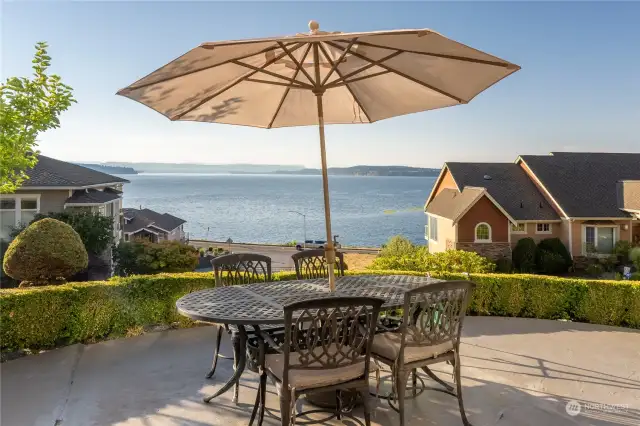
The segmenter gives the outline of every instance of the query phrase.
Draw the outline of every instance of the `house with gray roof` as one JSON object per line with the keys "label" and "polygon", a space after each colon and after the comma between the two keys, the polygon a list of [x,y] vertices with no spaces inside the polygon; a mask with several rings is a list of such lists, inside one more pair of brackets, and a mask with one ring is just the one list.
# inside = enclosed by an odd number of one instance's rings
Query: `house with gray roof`
{"label": "house with gray roof", "polygon": [[114,239],[119,240],[123,234],[120,223],[120,213],[122,206],[122,187],[128,180],[81,166],[51,158],[43,155],[39,155],[37,164],[27,172],[29,179],[25,180],[21,187],[12,194],[0,194],[0,238],[7,239],[12,228],[31,221],[36,214],[41,213],[60,212],[66,210],[93,211],[112,218],[114,222]]}
{"label": "house with gray roof", "polygon": [[123,215],[124,219],[123,230],[124,240],[127,241],[137,238],[146,238],[153,242],[166,241],[185,241],[184,224],[187,221],[166,213],[162,214],[146,208],[145,209],[123,208]]}
{"label": "house with gray roof", "polygon": [[575,260],[590,255],[609,256],[618,240],[640,242],[640,153],[586,153],[554,152],[547,155],[521,155],[512,163],[445,163],[424,207],[427,218],[425,235],[430,251],[436,252],[451,249],[474,251],[491,258],[510,257],[512,248],[521,238],[530,237],[537,241],[555,236],[561,239]]}

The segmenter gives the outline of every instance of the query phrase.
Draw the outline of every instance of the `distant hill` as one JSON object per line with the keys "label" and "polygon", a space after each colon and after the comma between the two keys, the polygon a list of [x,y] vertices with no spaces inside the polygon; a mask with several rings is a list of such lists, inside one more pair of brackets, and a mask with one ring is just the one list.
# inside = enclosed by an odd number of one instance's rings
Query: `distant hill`
{"label": "distant hill", "polygon": [[[110,174],[164,173],[193,173],[214,174],[218,173],[231,174],[278,174],[301,175],[321,175],[321,169],[306,168],[298,165],[266,165],[244,164],[205,164],[183,163],[179,164],[171,163],[138,163],[116,162],[96,163],[76,163],[82,166]],[[350,167],[330,167],[328,171],[330,175],[357,176],[396,176],[437,177],[441,169],[400,166],[375,166],[359,165]]]}
{"label": "distant hill", "polygon": [[131,167],[116,166],[100,164],[75,163],[81,166],[105,173],[112,174],[137,174],[137,171]]}
{"label": "distant hill", "polygon": [[119,163],[109,162],[104,164],[113,166],[133,168],[139,173],[227,173],[250,174],[257,174],[272,173],[281,170],[285,171],[301,169],[304,166],[296,165],[266,165],[244,164],[204,164],[182,163],[178,164],[172,163],[129,163],[123,162]]}
{"label": "distant hill", "polygon": [[[411,167],[405,166],[362,166],[343,167],[345,168],[335,167],[328,168],[328,175],[365,176],[402,176],[425,177],[436,177],[440,174],[440,169]],[[280,174],[317,175],[321,175],[321,169],[309,169],[306,168],[293,171],[281,170],[274,172]]]}

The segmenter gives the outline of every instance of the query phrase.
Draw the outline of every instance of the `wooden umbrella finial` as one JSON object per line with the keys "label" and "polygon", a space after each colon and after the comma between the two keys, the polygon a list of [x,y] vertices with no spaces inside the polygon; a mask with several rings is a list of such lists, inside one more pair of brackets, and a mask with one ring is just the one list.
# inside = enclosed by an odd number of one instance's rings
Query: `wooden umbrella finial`
{"label": "wooden umbrella finial", "polygon": [[311,20],[308,25],[310,30],[311,35],[312,34],[316,34],[318,32],[319,28],[319,24],[317,21],[313,20]]}

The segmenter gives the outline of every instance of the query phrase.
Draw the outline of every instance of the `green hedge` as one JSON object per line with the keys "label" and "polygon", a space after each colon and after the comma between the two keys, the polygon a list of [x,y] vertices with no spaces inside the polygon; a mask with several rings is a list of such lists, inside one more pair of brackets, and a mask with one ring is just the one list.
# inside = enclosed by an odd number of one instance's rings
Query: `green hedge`
{"label": "green hedge", "polygon": [[[213,273],[184,273],[115,278],[105,282],[71,283],[58,286],[0,290],[0,343],[3,350],[47,348],[79,342],[91,342],[106,338],[126,335],[132,331],[148,325],[178,323],[185,327],[194,323],[175,312],[175,301],[190,292],[214,286]],[[628,281],[603,281],[559,278],[533,275],[473,274],[471,279],[478,284],[470,308],[470,314],[483,315],[514,316],[549,319],[568,319],[593,323],[640,328],[640,283]],[[417,272],[380,271],[349,271],[348,274],[389,274],[424,275]],[[295,280],[295,274],[290,272],[275,274],[274,280]],[[466,279],[464,274],[442,274],[437,276],[446,279]]]}

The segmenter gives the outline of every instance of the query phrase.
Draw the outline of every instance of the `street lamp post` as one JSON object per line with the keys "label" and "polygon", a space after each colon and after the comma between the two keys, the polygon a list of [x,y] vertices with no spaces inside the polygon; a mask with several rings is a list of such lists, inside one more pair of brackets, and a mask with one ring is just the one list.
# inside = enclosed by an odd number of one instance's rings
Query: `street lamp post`
{"label": "street lamp post", "polygon": [[289,211],[290,213],[294,213],[299,215],[303,217],[303,229],[304,237],[303,248],[307,249],[306,248],[306,215],[297,211]]}

